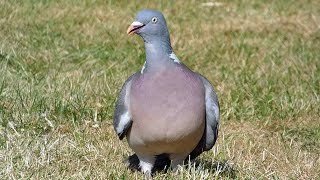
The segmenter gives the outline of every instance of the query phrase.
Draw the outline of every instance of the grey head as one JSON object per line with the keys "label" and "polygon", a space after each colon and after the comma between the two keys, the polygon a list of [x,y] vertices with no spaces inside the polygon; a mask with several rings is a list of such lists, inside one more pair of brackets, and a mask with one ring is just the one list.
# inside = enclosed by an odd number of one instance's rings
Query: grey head
{"label": "grey head", "polygon": [[163,15],[160,11],[152,10],[142,10],[137,14],[135,19],[134,21],[128,29],[127,33],[131,35],[131,34],[135,33],[139,35],[143,38],[145,42],[150,43],[154,43],[160,41],[167,41],[170,45],[170,41],[169,32],[167,26],[166,21]]}
{"label": "grey head", "polygon": [[164,59],[168,59],[170,58],[176,62],[180,62],[173,53],[170,41],[170,37],[166,22],[166,21],[163,15],[160,11],[152,10],[142,10],[137,14],[135,19],[129,27],[127,31],[129,35],[133,34],[137,34],[143,38],[145,46],[146,54],[146,66],[157,63],[158,62],[150,62],[153,61],[159,61]]}

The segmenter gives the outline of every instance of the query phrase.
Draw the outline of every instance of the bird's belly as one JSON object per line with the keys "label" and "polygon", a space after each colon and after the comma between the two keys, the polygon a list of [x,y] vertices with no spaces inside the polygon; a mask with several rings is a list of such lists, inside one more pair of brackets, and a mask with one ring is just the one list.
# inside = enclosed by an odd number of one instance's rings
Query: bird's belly
{"label": "bird's belly", "polygon": [[179,82],[175,84],[159,79],[157,81],[144,82],[141,86],[133,87],[131,92],[134,94],[130,100],[133,122],[131,130],[128,136],[128,143],[134,151],[146,152],[156,154],[154,155],[165,153],[178,153],[177,151],[189,149],[190,153],[199,141],[203,134],[205,121],[205,101],[204,92],[201,85],[196,80],[190,83],[190,79],[179,79],[173,82]]}

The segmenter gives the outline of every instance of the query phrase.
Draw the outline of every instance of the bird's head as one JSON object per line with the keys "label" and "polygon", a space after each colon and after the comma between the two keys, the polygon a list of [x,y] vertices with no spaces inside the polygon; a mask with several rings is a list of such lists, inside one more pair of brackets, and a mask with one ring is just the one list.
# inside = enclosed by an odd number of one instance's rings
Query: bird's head
{"label": "bird's head", "polygon": [[127,30],[127,34],[129,35],[136,34],[140,35],[144,40],[144,41],[149,42],[154,40],[163,39],[169,39],[169,34],[165,19],[162,13],[158,11],[154,10],[141,10],[137,15],[135,19],[128,28]]}

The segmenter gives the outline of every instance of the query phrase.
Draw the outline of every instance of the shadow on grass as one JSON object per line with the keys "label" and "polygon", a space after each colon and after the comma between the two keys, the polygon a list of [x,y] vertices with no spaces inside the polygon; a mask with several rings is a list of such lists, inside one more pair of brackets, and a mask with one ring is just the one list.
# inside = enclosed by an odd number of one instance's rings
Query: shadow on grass
{"label": "shadow on grass", "polygon": [[[188,165],[192,165],[191,166],[195,165],[196,170],[199,166],[200,167],[206,170],[206,169],[213,174],[217,174],[220,177],[224,177],[235,178],[237,174],[237,170],[226,160],[215,162],[203,160],[195,160]],[[170,167],[171,162],[168,157],[169,156],[163,155],[159,155],[156,160],[154,168],[152,170],[153,175],[155,172],[162,173],[167,173]],[[128,167],[130,170],[135,171],[140,171],[139,162],[139,160],[136,154],[134,154],[125,159],[124,162]],[[189,163],[184,163],[187,164]]]}

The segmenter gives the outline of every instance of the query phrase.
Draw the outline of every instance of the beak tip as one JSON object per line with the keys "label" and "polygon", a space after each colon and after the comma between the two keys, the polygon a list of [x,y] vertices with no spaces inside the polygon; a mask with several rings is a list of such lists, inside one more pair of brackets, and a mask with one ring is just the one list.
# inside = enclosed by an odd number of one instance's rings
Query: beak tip
{"label": "beak tip", "polygon": [[128,36],[129,36],[134,33],[136,32],[134,30],[133,32],[134,26],[130,25],[127,30],[127,32]]}

